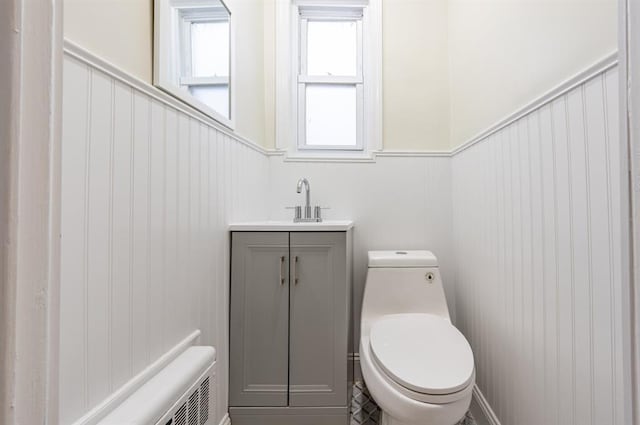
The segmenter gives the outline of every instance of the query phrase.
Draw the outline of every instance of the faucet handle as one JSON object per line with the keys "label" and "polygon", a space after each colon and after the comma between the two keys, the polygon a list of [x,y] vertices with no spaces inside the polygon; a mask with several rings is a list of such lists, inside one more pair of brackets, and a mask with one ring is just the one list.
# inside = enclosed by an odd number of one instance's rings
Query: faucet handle
{"label": "faucet handle", "polygon": [[314,208],[314,219],[315,219],[320,222],[321,220],[322,222],[322,210],[325,209],[330,209],[330,207],[321,207],[320,205],[316,205]]}
{"label": "faucet handle", "polygon": [[302,218],[302,207],[300,206],[291,206],[289,207],[284,207],[287,209],[291,209],[295,210],[294,213],[294,221],[299,220]]}

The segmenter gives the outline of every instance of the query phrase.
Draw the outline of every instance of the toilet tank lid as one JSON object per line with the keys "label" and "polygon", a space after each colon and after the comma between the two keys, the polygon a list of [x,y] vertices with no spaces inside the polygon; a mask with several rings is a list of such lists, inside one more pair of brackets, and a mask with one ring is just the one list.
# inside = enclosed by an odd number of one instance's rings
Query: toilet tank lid
{"label": "toilet tank lid", "polygon": [[371,268],[409,268],[432,267],[437,267],[438,265],[437,259],[432,252],[424,250],[399,250],[395,251],[368,251],[368,266]]}

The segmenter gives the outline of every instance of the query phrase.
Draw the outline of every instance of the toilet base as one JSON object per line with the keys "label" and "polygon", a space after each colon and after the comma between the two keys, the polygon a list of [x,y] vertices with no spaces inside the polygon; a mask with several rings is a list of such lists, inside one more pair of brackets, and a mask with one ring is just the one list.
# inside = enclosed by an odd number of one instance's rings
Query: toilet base
{"label": "toilet base", "polygon": [[[431,425],[423,422],[421,423],[412,423],[400,421],[393,418],[385,412],[381,412],[380,421],[380,425]],[[451,425],[465,425],[476,424],[475,420],[474,420],[469,416],[465,415],[460,421]]]}
{"label": "toilet base", "polygon": [[384,412],[381,412],[380,419],[380,425],[409,425],[405,423],[404,422],[398,421],[392,418],[391,416]]}

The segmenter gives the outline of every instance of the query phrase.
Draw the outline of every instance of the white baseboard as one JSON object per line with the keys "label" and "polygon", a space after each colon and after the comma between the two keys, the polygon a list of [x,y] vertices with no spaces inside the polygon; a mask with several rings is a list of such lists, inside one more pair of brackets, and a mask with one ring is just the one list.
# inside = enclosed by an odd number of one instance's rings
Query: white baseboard
{"label": "white baseboard", "polygon": [[228,412],[222,419],[219,423],[219,425],[231,425],[231,421]]}
{"label": "white baseboard", "polygon": [[478,422],[481,423],[487,422],[490,425],[501,425],[500,421],[481,391],[477,385],[475,385],[473,391],[473,396],[484,416],[485,421],[483,422],[477,418]]}
{"label": "white baseboard", "polygon": [[99,404],[75,422],[73,425],[94,425],[112,411],[131,395],[189,347],[195,343],[201,334],[201,330],[196,330],[173,347],[158,359],[152,363],[117,390],[110,395]]}

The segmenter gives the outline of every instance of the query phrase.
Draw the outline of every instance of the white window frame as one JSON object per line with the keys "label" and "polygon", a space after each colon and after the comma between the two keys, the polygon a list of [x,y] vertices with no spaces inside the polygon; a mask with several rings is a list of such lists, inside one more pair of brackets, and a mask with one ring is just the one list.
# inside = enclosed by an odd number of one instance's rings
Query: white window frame
{"label": "white window frame", "polygon": [[[218,0],[229,14],[228,18],[230,30],[229,38],[229,76],[228,80],[229,90],[229,117],[225,116],[198,99],[183,87],[182,83],[190,83],[187,79],[183,80],[182,63],[185,63],[185,58],[181,57],[183,50],[181,45],[183,38],[182,33],[184,29],[181,23],[181,11],[185,9],[211,9],[211,0],[154,0],[154,53],[153,84],[159,88],[208,116],[222,125],[232,130],[235,128],[236,105],[235,83],[236,79],[235,48],[236,17],[233,12],[235,0]],[[215,79],[208,81],[204,79],[193,83],[216,83]]]}
{"label": "white window frame", "polygon": [[[382,29],[381,0],[280,0],[276,4],[276,149],[286,154],[286,159],[319,160],[371,160],[375,152],[382,150]],[[345,149],[334,146],[302,146],[298,143],[300,134],[305,129],[299,122],[306,116],[298,108],[298,104],[304,105],[300,98],[300,85],[308,81],[300,71],[302,55],[300,49],[300,11],[307,13],[315,8],[320,15],[332,10],[343,13],[349,10],[362,10],[361,26],[362,54],[360,59],[362,67],[362,96],[360,134],[361,145],[356,150],[352,145]],[[348,77],[340,81],[351,84],[355,81]],[[321,82],[324,77],[312,77],[314,82]],[[334,84],[338,79],[330,81]]]}
{"label": "white window frame", "polygon": [[[191,24],[196,23],[225,22],[229,22],[229,33],[230,29],[229,15],[222,5],[216,8],[197,9],[197,8],[183,9],[179,11],[179,28],[180,38],[179,43],[181,44],[179,61],[180,63],[180,87],[188,93],[191,86],[221,86],[226,85],[229,89],[230,76],[222,77],[193,77],[192,66]],[[231,34],[229,34],[229,40],[231,40]],[[228,107],[230,111],[230,103]]]}
{"label": "white window frame", "polygon": [[[192,46],[191,39],[193,23],[220,22],[228,22],[229,28],[229,43],[231,43],[231,24],[230,15],[224,5],[221,4],[217,6],[189,7],[177,8],[177,25],[178,29],[176,33],[178,38],[175,42],[180,45],[178,61],[178,79],[179,89],[184,92],[186,96],[190,96],[195,98],[197,102],[204,104],[205,103],[190,93],[190,88],[194,86],[227,86],[228,98],[226,116],[221,112],[214,109],[205,104],[211,110],[224,119],[230,120],[231,114],[231,96],[230,75],[226,77],[197,77],[193,76],[192,67]],[[229,46],[229,68],[231,68],[231,46]],[[229,69],[229,75],[232,69]]]}
{"label": "white window frame", "polygon": [[[362,7],[354,8],[307,8],[299,7],[299,45],[298,78],[297,91],[298,95],[297,106],[298,128],[297,145],[299,150],[343,150],[362,151],[364,147],[363,139],[364,109],[363,45],[362,35],[363,31],[363,12]],[[306,86],[317,84],[328,85],[342,85],[355,86],[356,92],[356,145],[308,145],[306,138]],[[308,54],[307,31],[309,21],[324,21],[333,22],[342,20],[347,21],[355,21],[357,27],[356,76],[312,76],[307,73]]]}

